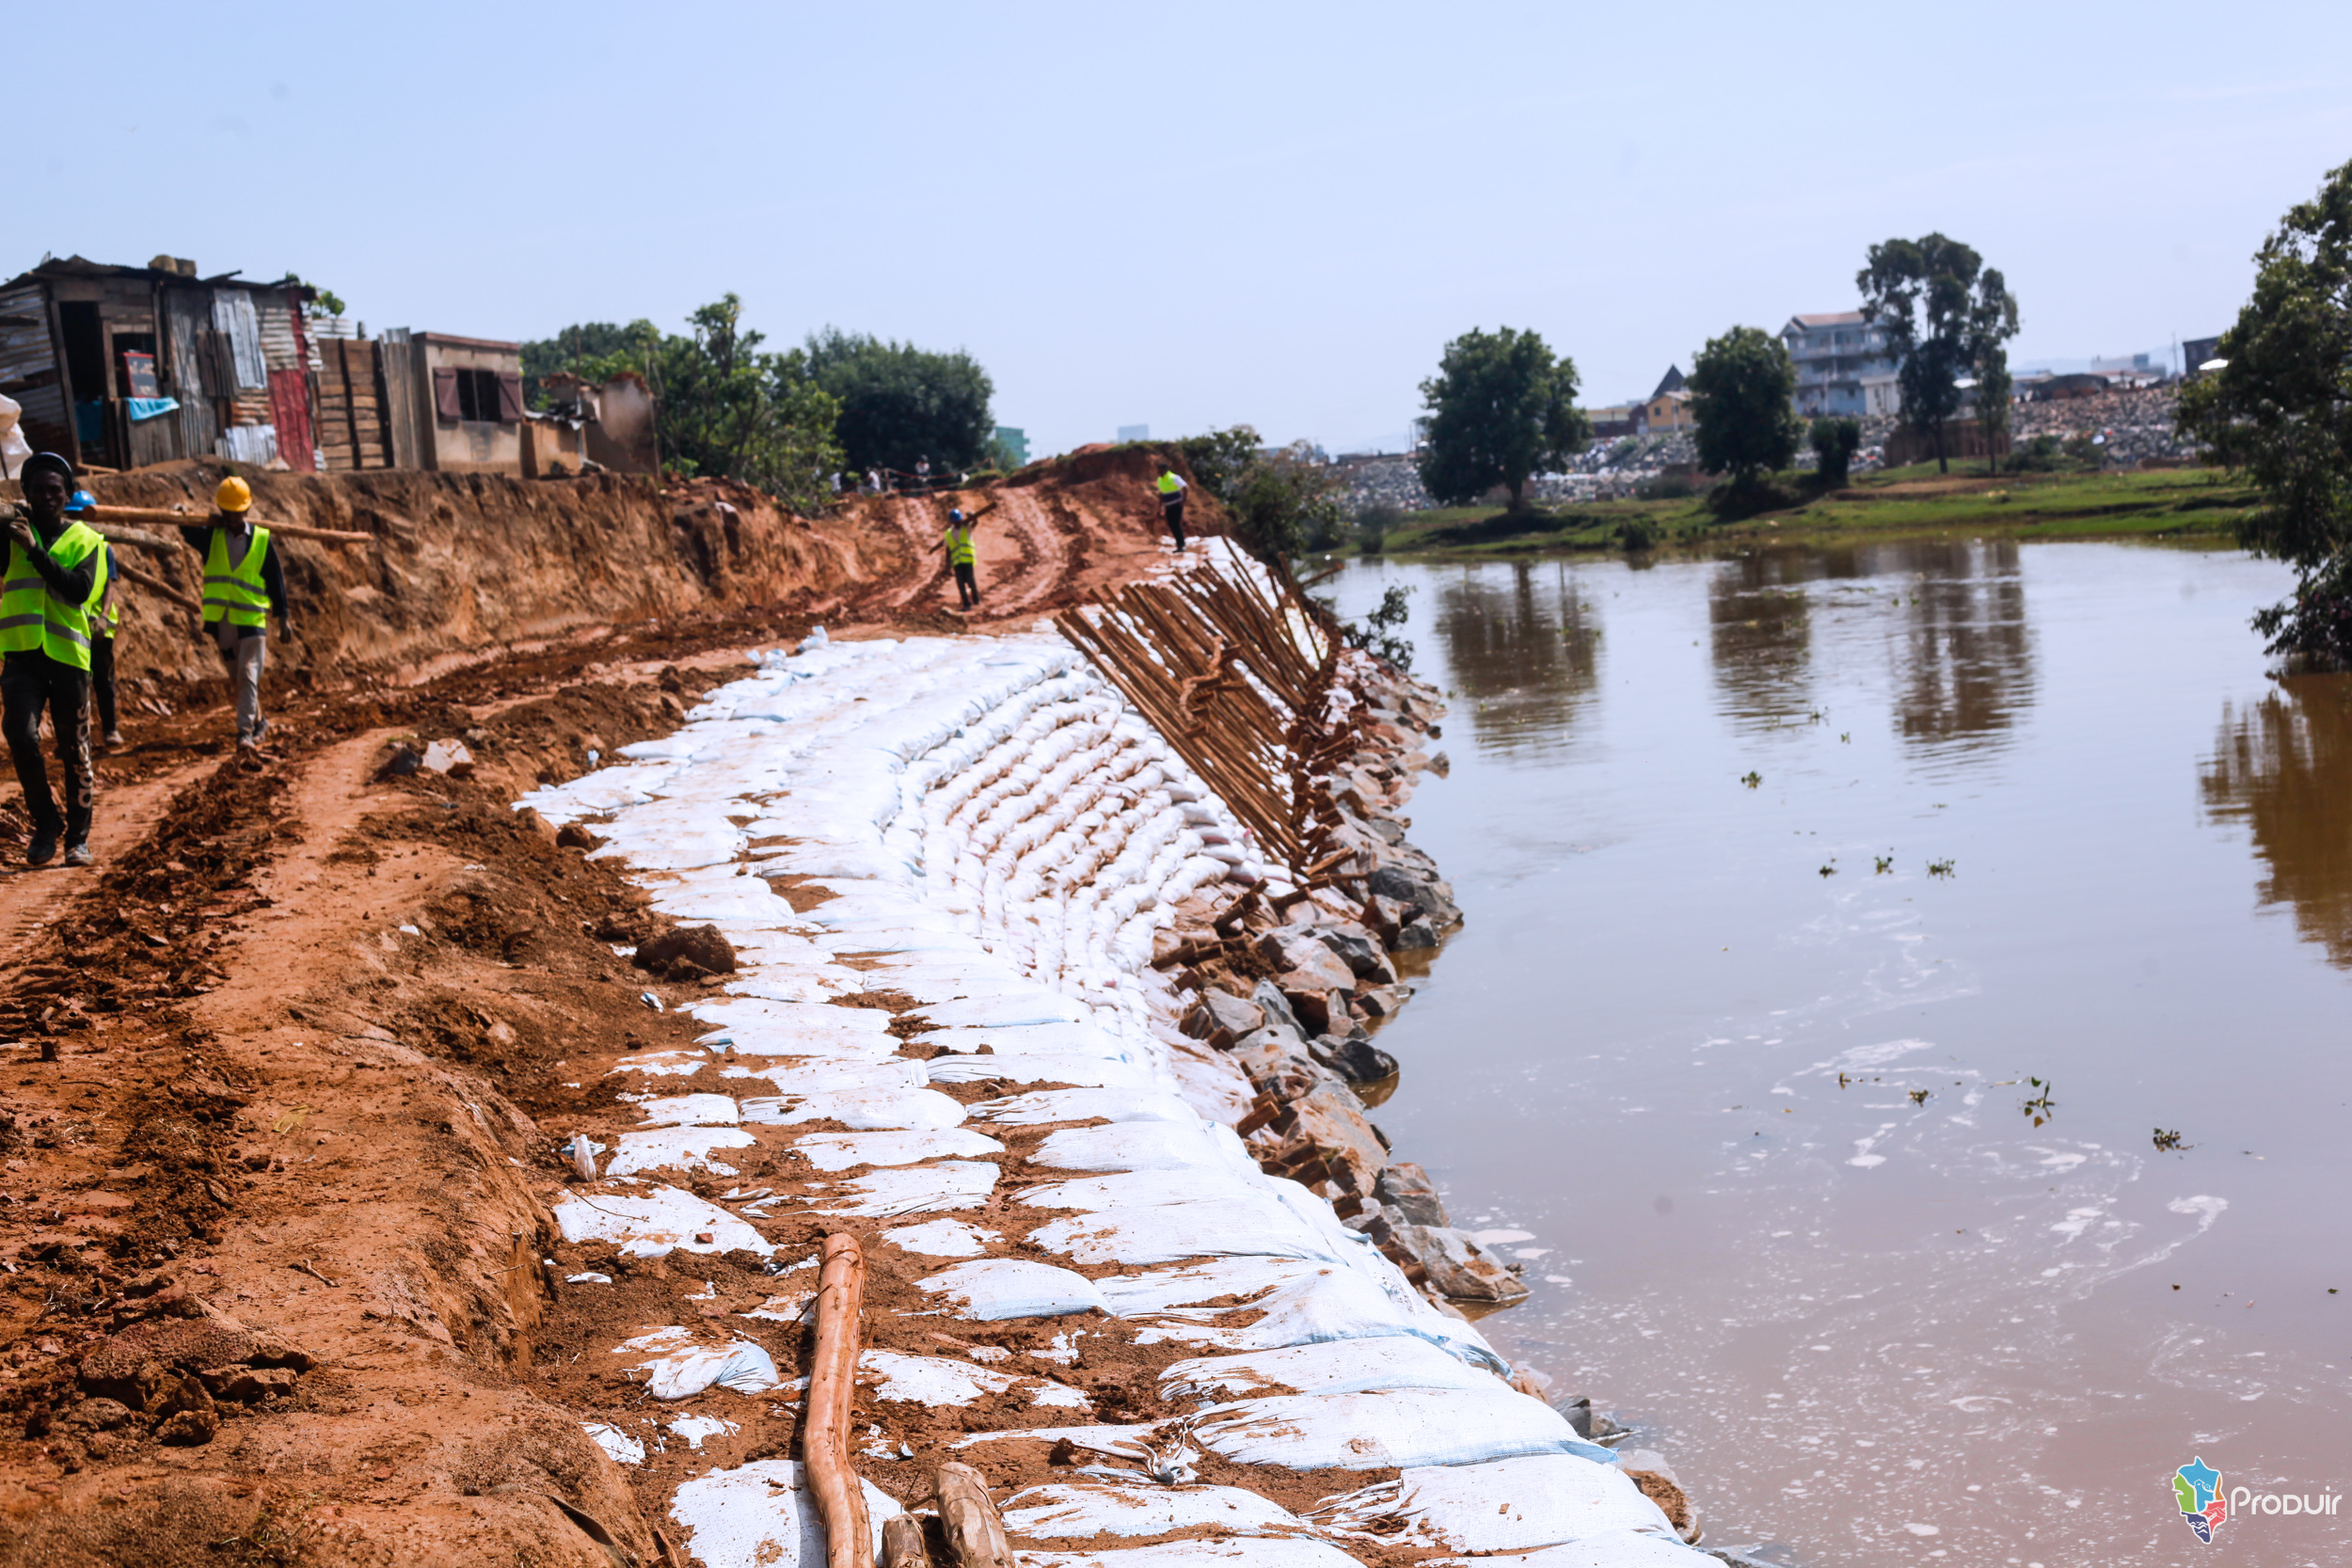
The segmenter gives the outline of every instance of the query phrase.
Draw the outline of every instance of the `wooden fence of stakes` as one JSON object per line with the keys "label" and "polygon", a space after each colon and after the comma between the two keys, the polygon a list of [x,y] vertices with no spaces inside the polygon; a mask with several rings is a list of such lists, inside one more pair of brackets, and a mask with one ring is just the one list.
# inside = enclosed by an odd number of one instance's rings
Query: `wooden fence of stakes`
{"label": "wooden fence of stakes", "polygon": [[[1168,743],[1291,874],[1294,891],[1273,901],[1279,911],[1305,898],[1313,888],[1361,883],[1359,851],[1331,845],[1341,816],[1324,776],[1355,747],[1364,708],[1354,703],[1334,721],[1332,695],[1339,670],[1340,642],[1329,612],[1304,597],[1283,569],[1235,579],[1205,565],[1165,581],[1130,585],[1097,604],[1057,615],[1057,627],[1156,727]],[[1221,931],[1263,895],[1254,884],[1216,922]]]}

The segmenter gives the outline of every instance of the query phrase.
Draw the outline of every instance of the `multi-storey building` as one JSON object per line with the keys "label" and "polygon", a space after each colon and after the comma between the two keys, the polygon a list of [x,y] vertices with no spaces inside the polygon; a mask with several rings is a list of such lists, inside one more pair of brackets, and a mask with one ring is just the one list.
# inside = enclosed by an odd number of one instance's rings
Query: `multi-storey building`
{"label": "multi-storey building", "polygon": [[1869,323],[1859,310],[1793,316],[1781,332],[1797,371],[1796,410],[1805,416],[1857,417],[1898,414],[1901,403],[1897,380],[1898,361],[1890,352],[1885,330]]}

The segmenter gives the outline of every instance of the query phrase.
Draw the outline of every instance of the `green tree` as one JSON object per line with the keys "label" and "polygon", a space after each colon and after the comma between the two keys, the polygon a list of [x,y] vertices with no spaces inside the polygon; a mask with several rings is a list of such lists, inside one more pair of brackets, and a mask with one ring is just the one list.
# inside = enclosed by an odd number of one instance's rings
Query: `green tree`
{"label": "green tree", "polygon": [[589,384],[600,384],[622,370],[632,371],[650,381],[655,373],[654,359],[663,337],[651,322],[641,318],[624,326],[610,323],[579,323],[560,330],[553,338],[524,342],[520,353],[526,404],[534,408],[546,406],[542,385],[546,376],[560,372],[574,373]]}
{"label": "green tree", "polygon": [[1735,487],[1750,487],[1761,476],[1788,467],[1794,459],[1804,429],[1793,406],[1797,374],[1786,346],[1778,337],[1754,327],[1738,326],[1711,341],[1700,351],[1687,383],[1697,422],[1696,441],[1699,465],[1704,470],[1728,474]]}
{"label": "green tree", "polygon": [[1850,418],[1836,419],[1818,418],[1811,422],[1808,444],[1817,456],[1819,483],[1825,491],[1842,488],[1849,483],[1851,460],[1861,444],[1863,431],[1859,421]]}
{"label": "green tree", "polygon": [[1251,466],[1261,460],[1263,443],[1256,429],[1244,424],[1183,438],[1178,444],[1195,483],[1216,495],[1221,502],[1230,506],[1235,500],[1239,483]]}
{"label": "green tree", "polygon": [[834,434],[838,406],[812,377],[803,353],[761,353],[762,334],[742,328],[740,297],[731,293],[691,313],[691,337],[664,339],[656,356],[652,387],[658,404],[657,427],[666,464],[687,474],[738,479],[809,512],[830,498],[830,475],[843,465]]}
{"label": "green tree", "polygon": [[1977,420],[1985,439],[1990,473],[1999,472],[2001,448],[2010,430],[2013,384],[2005,349],[1997,341],[1985,345],[1977,372],[1977,383],[1973,396]]}
{"label": "green tree", "polygon": [[1343,539],[1345,523],[1340,483],[1333,469],[1317,460],[1310,443],[1302,441],[1259,453],[1235,479],[1227,504],[1235,539],[1261,559],[1273,562],[1336,547]]}
{"label": "green tree", "polygon": [[817,383],[839,404],[838,437],[851,466],[911,472],[925,458],[936,471],[967,468],[984,461],[993,436],[993,382],[978,363],[966,353],[935,353],[829,326],[806,340],[806,359]]}
{"label": "green tree", "polygon": [[2275,653],[2299,652],[2352,661],[2352,163],[2329,172],[2314,199],[2295,205],[2258,252],[2254,291],[2217,349],[2227,365],[2192,382],[2182,391],[2176,419],[2182,434],[2204,444],[2220,463],[2253,481],[2263,500],[2237,527],[2242,544],[2293,565],[2299,577],[2295,597],[2260,612],[2253,621]]}
{"label": "green tree", "polygon": [[1420,389],[1430,415],[1424,445],[1417,465],[1423,484],[1441,503],[1467,504],[1496,484],[1508,488],[1514,513],[1525,510],[1527,483],[1537,473],[1559,470],[1590,443],[1591,424],[1575,402],[1580,380],[1571,358],[1555,357],[1538,334],[1503,327],[1492,334],[1474,329],[1446,345],[1438,375],[1422,382]]}
{"label": "green tree", "polygon": [[1944,429],[1962,405],[1961,377],[1983,363],[1987,350],[2016,335],[2019,310],[1999,271],[1984,267],[1981,257],[1970,246],[1935,232],[1918,240],[1893,239],[1869,248],[1867,266],[1856,275],[1867,319],[1884,328],[1900,363],[1899,373],[1902,420],[1913,430],[1933,439],[1940,471],[1948,472]]}

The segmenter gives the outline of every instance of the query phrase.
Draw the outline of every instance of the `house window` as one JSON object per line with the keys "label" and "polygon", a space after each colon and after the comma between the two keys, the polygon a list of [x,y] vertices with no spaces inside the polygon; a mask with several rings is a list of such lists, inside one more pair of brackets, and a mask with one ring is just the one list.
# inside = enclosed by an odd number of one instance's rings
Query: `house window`
{"label": "house window", "polygon": [[459,420],[466,421],[496,422],[500,418],[499,379],[495,371],[461,368],[456,371]]}

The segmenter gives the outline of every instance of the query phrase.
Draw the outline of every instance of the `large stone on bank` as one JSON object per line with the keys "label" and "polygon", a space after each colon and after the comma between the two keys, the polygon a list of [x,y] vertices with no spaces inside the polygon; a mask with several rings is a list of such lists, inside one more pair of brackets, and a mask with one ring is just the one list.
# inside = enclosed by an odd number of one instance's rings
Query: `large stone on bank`
{"label": "large stone on bank", "polygon": [[1326,1035],[1311,1042],[1309,1049],[1316,1060],[1353,1085],[1374,1084],[1396,1074],[1400,1067],[1393,1057],[1366,1039]]}
{"label": "large stone on bank", "polygon": [[1343,1084],[1334,1079],[1318,1085],[1289,1106],[1294,1118],[1287,1127],[1278,1121],[1282,1154],[1287,1157],[1304,1145],[1318,1150],[1333,1172],[1332,1179],[1343,1190],[1369,1196],[1389,1156],[1360,1101]]}
{"label": "large stone on bank", "polygon": [[1314,936],[1347,967],[1355,980],[1379,985],[1391,985],[1396,979],[1395,972],[1378,944],[1366,936],[1326,927],[1315,930]]}
{"label": "large stone on bank", "polygon": [[1508,1304],[1526,1298],[1529,1288],[1469,1233],[1448,1227],[1409,1224],[1396,1228],[1397,1240],[1420,1261],[1433,1289],[1453,1299]]}
{"label": "large stone on bank", "polygon": [[1441,1227],[1450,1227],[1450,1218],[1424,1168],[1412,1162],[1392,1162],[1383,1170],[1375,1194],[1384,1208],[1395,1211],[1400,1218],[1391,1222]]}
{"label": "large stone on bank", "polygon": [[1251,1000],[1264,1011],[1268,1026],[1280,1025],[1303,1037],[1305,1032],[1281,990],[1269,981],[1260,980],[1254,989]]}
{"label": "large stone on bank", "polygon": [[1461,920],[1461,911],[1454,901],[1450,884],[1403,859],[1384,861],[1368,880],[1372,894],[1412,905],[1436,927],[1441,929]]}
{"label": "large stone on bank", "polygon": [[1318,1085],[1327,1082],[1344,1086],[1344,1081],[1316,1060],[1302,1036],[1294,1028],[1279,1023],[1271,1023],[1237,1040],[1228,1051],[1259,1092],[1271,1095],[1286,1104],[1302,1098]]}
{"label": "large stone on bank", "polygon": [[1217,987],[1212,986],[1204,990],[1184,1021],[1184,1032],[1196,1038],[1207,1038],[1222,1027],[1238,1038],[1263,1027],[1267,1021],[1264,1009],[1254,1003],[1233,995]]}
{"label": "large stone on bank", "polygon": [[1356,984],[1356,974],[1335,951],[1312,936],[1297,931],[1270,931],[1261,936],[1255,945],[1259,958],[1280,973],[1279,983],[1285,995],[1299,992],[1351,991]]}

